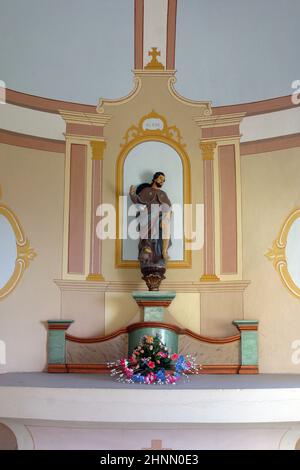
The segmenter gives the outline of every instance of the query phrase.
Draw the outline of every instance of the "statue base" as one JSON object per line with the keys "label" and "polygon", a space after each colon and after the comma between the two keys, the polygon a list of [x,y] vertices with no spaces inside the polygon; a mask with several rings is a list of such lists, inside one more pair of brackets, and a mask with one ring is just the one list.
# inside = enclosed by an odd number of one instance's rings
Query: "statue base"
{"label": "statue base", "polygon": [[161,283],[161,281],[165,278],[164,273],[165,275],[166,270],[165,266],[161,265],[147,265],[141,267],[142,277],[142,278],[146,283],[149,290],[150,291],[159,291],[159,287]]}

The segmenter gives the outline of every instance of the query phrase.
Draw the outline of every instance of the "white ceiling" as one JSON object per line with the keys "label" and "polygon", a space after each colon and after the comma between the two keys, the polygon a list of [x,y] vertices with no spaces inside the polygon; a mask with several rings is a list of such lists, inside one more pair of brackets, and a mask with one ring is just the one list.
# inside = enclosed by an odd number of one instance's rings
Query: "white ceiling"
{"label": "white ceiling", "polygon": [[[0,0],[0,27],[1,37],[0,60],[0,80],[4,80],[8,88],[46,97],[95,104],[99,97],[116,98],[126,95],[132,88],[132,74],[134,50],[134,0]],[[300,78],[299,44],[300,40],[300,0],[178,0],[176,50],[177,90],[188,98],[213,101],[214,105],[230,104],[265,99],[290,94],[292,81]]]}

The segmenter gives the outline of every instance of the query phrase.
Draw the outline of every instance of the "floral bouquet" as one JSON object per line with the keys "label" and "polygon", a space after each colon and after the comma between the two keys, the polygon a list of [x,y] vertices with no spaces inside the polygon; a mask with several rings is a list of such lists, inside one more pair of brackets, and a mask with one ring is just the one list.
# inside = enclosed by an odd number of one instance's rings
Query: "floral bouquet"
{"label": "floral bouquet", "polygon": [[198,374],[198,369],[202,367],[195,364],[195,358],[189,354],[185,356],[176,354],[171,354],[169,350],[166,346],[160,339],[158,335],[154,336],[150,336],[144,335],[135,349],[129,359],[123,358],[115,362],[111,362],[107,364],[111,371],[111,376],[118,376],[117,381],[124,383],[164,384],[174,384],[183,376],[187,381],[188,378],[186,373]]}

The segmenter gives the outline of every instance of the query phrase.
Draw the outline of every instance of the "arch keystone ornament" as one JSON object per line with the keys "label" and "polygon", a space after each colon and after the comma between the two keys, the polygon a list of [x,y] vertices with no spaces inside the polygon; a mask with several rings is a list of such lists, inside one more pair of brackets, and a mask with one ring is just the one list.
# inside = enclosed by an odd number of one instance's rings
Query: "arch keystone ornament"
{"label": "arch keystone ornament", "polygon": [[290,213],[282,225],[278,236],[273,242],[272,246],[265,255],[272,262],[275,269],[279,274],[281,280],[283,284],[295,297],[300,298],[300,284],[297,285],[292,276],[288,268],[287,251],[289,239],[288,240],[290,229],[291,231],[292,225],[299,219],[300,221],[300,208],[296,208]]}
{"label": "arch keystone ornament", "polygon": [[[16,249],[16,255],[14,271],[0,290],[0,300],[7,296],[16,286],[20,280],[25,270],[29,265],[32,260],[36,257],[36,253],[33,248],[30,247],[30,243],[25,235],[21,226],[16,216],[9,207],[5,205],[0,203],[0,216],[2,215],[6,220],[9,224],[13,232],[15,237]],[[1,188],[0,190],[0,198],[1,196]]]}

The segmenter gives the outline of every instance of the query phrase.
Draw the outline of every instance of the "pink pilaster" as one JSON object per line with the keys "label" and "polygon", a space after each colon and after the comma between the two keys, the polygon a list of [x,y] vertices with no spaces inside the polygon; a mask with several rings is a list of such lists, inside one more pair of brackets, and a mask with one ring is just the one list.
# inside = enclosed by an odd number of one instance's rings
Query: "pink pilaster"
{"label": "pink pilaster", "polygon": [[237,206],[236,183],[235,145],[225,145],[219,147],[219,166],[220,188],[220,209],[221,231],[221,274],[237,274]]}
{"label": "pink pilaster", "polygon": [[214,173],[213,169],[214,151],[216,146],[216,142],[206,142],[199,144],[202,151],[203,163],[204,187],[204,273],[201,277],[201,281],[211,282],[220,280],[215,273],[215,236],[214,213]]}
{"label": "pink pilaster", "polygon": [[71,144],[70,165],[70,181],[69,204],[69,223],[68,246],[68,273],[75,274],[84,274],[84,257],[85,225],[85,192],[86,170],[86,153],[87,148],[86,145],[76,144]]}
{"label": "pink pilaster", "polygon": [[86,280],[97,281],[104,280],[101,271],[102,244],[96,233],[96,227],[97,223],[96,216],[97,207],[102,203],[102,182],[103,154],[106,143],[103,141],[91,141],[93,159],[92,166],[92,186],[91,209],[91,232],[90,255],[90,272]]}

